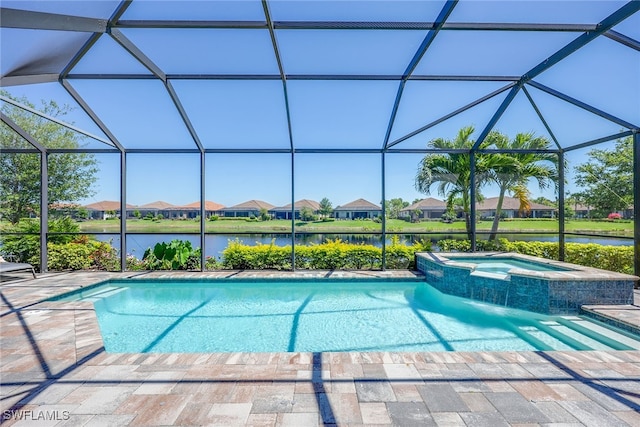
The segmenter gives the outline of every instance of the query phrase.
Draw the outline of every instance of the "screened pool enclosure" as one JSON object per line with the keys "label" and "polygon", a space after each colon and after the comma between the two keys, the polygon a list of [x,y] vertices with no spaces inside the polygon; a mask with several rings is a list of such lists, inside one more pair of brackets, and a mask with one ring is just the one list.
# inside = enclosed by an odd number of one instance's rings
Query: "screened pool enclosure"
{"label": "screened pool enclosure", "polygon": [[[127,254],[139,257],[153,244],[182,238],[200,250],[202,270],[208,257],[218,257],[229,240],[291,245],[291,268],[296,269],[296,248],[330,239],[367,243],[382,248],[383,257],[389,242],[469,238],[471,251],[496,238],[559,242],[558,258],[563,261],[568,242],[634,246],[634,271],[640,273],[640,220],[635,212],[640,196],[640,1],[141,1],[6,1],[0,6],[1,76],[2,191],[0,229],[5,235],[39,235],[39,266],[44,272],[49,264],[47,243],[64,234],[51,220],[71,211],[80,228],[74,233],[109,242],[117,249],[119,269],[127,270]],[[24,218],[31,218],[35,229],[14,228]]]}

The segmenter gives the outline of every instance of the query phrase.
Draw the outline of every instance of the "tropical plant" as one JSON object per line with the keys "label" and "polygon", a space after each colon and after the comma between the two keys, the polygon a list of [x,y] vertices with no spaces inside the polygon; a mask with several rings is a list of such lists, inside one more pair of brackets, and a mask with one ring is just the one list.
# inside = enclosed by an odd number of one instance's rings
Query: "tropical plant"
{"label": "tropical plant", "polygon": [[164,242],[156,244],[153,249],[148,248],[145,252],[142,259],[149,270],[190,270],[199,268],[200,262],[200,249],[193,249],[190,241],[184,241],[175,239],[168,244]]}
{"label": "tropical plant", "polygon": [[557,168],[558,158],[556,154],[542,151],[550,149],[551,142],[543,137],[537,137],[532,133],[518,133],[513,140],[500,132],[494,131],[487,136],[486,141],[494,148],[501,150],[522,150],[522,152],[498,153],[490,155],[495,156],[507,157],[510,161],[506,162],[501,162],[493,166],[490,174],[492,180],[498,185],[499,194],[489,240],[495,240],[500,219],[505,195],[509,192],[520,201],[519,216],[524,216],[530,209],[529,192],[527,186],[528,180],[536,180],[540,189],[545,189],[553,184],[557,184],[558,174]]}
{"label": "tropical plant", "polygon": [[[428,148],[442,151],[442,153],[428,154],[421,160],[415,180],[415,189],[427,195],[431,194],[431,187],[437,185],[438,194],[446,198],[448,209],[453,209],[457,200],[461,200],[461,206],[465,216],[467,234],[471,237],[470,209],[471,205],[471,157],[469,153],[475,142],[471,137],[474,131],[473,125],[460,129],[455,139],[451,140],[440,138],[432,140],[428,143]],[[475,185],[478,190],[489,180],[491,171],[513,163],[508,157],[501,155],[488,155],[484,153],[475,153]],[[485,139],[478,148],[485,149],[489,146],[489,142]]]}

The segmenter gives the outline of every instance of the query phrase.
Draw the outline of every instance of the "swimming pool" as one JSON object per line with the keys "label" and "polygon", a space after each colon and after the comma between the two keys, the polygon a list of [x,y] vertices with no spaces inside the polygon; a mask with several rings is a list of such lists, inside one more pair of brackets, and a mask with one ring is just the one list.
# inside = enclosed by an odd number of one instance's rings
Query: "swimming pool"
{"label": "swimming pool", "polygon": [[424,281],[336,280],[261,281],[219,280],[204,281],[129,280],[108,282],[103,285],[67,296],[61,300],[86,300],[94,303],[105,347],[108,352],[280,352],[303,351],[311,352],[340,351],[491,351],[623,349],[640,349],[640,338],[579,316],[547,316],[442,294]]}

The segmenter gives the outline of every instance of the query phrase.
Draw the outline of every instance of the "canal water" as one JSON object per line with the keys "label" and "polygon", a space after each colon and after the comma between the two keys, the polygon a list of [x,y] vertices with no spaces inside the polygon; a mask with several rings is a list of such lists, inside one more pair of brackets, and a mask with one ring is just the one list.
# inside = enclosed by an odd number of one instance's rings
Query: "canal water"
{"label": "canal water", "polygon": [[[229,242],[237,239],[248,245],[267,244],[273,243],[278,246],[291,245],[291,235],[281,234],[218,234],[205,236],[205,255],[219,258]],[[169,242],[175,239],[191,241],[193,247],[200,247],[200,236],[191,234],[128,234],[127,239],[127,252],[141,259],[146,249],[160,242]],[[370,244],[376,246],[382,246],[382,239],[380,235],[362,234],[296,234],[295,245],[321,244],[329,239],[338,239],[350,243]],[[593,243],[617,246],[633,244],[633,240],[604,237],[578,236],[566,236],[565,241],[579,243]],[[402,235],[398,235],[401,243],[411,245],[416,241],[429,239],[434,243],[443,239],[463,239],[467,236],[463,234],[455,235],[442,234],[432,235]],[[498,236],[512,241],[558,241],[557,235],[522,234],[502,234]],[[97,240],[108,241],[116,248],[120,248],[120,235],[96,235]],[[391,235],[387,235],[386,244],[391,244]]]}

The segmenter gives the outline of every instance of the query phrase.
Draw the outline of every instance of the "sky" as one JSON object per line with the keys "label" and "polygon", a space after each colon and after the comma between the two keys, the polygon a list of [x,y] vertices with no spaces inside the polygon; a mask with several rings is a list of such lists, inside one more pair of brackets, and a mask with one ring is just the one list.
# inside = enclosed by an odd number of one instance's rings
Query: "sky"
{"label": "sky", "polygon": [[[382,148],[399,81],[287,80],[287,100],[280,80],[201,80],[175,79],[170,80],[205,149],[289,149],[290,143],[286,106],[288,100],[293,143],[296,149]],[[196,148],[163,84],[158,79],[97,81],[73,78],[74,74],[117,73],[150,75],[149,71],[105,33],[74,68],[68,81],[126,148]],[[275,30],[285,74],[402,74],[427,33],[421,30]],[[154,29],[121,28],[122,33],[167,74],[280,74],[268,30]],[[414,70],[414,75],[497,75],[520,76],[577,37],[580,33],[468,31],[441,31]],[[634,124],[640,124],[640,53],[602,36],[536,77],[536,81]],[[205,198],[228,206],[256,198],[280,207],[291,202],[292,162],[290,154],[210,154],[205,155]],[[297,154],[294,159],[294,200],[329,198],[335,207],[362,197],[376,204],[382,200],[382,159],[380,154]],[[200,200],[200,156],[196,154],[127,154],[127,202],[138,206],[158,200],[180,205]],[[447,22],[595,23],[625,4],[619,1],[460,1]],[[504,87],[506,82],[407,81],[388,142],[395,141],[457,109]],[[444,1],[360,2],[269,1],[272,20],[434,21]],[[563,148],[621,131],[620,126],[530,86],[526,88]],[[205,19],[265,21],[260,2],[156,2],[135,0],[121,19]],[[31,62],[40,53],[82,40],[82,35],[1,28],[2,75]],[[506,90],[475,107],[397,144],[393,148],[424,149],[433,138],[454,138],[460,127],[473,125],[479,135],[506,95]],[[400,197],[408,201],[425,197],[414,189],[414,179],[421,154],[386,154],[385,159],[385,199]],[[521,131],[551,138],[522,90],[494,128],[512,137]],[[107,18],[118,2],[27,2],[3,1],[3,6]],[[82,203],[119,199],[119,155],[95,154],[101,168],[95,195]],[[74,106],[75,102],[59,83],[4,87],[12,96],[25,97],[38,106],[43,98]],[[63,119],[97,136],[105,136],[79,107]],[[640,12],[613,29],[640,41]],[[572,166],[586,160],[588,149],[567,153],[569,167],[567,191],[574,191]],[[553,190],[542,191],[531,183],[531,195],[556,199]],[[481,191],[488,197],[497,195],[496,188],[488,187]],[[86,140],[88,148],[105,147],[101,142]],[[613,147],[611,142],[597,148]]]}

